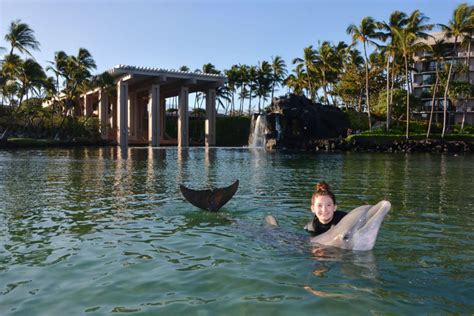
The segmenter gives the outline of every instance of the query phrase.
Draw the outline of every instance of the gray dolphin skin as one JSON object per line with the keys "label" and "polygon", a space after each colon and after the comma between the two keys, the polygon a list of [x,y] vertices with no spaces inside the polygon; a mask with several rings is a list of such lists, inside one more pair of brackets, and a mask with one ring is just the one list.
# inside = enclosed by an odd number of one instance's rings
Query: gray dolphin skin
{"label": "gray dolphin skin", "polygon": [[371,205],[365,205],[357,208],[348,213],[338,224],[326,232],[310,239],[312,244],[316,244],[335,247],[352,250],[363,251],[373,250],[379,229],[386,214],[390,211],[391,205],[389,201],[383,200],[373,206]]}
{"label": "gray dolphin skin", "polygon": [[202,190],[196,190],[190,189],[184,186],[185,185],[180,185],[180,190],[185,199],[193,205],[197,207],[207,211],[216,212],[231,199],[236,192],[240,183],[237,179],[233,184],[227,187],[221,188],[217,188]]}

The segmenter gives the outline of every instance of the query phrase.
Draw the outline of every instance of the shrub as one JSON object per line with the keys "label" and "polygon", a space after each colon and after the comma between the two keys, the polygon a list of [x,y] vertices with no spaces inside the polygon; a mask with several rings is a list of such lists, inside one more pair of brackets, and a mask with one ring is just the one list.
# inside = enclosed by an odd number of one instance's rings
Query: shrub
{"label": "shrub", "polygon": [[367,130],[369,126],[368,123],[368,117],[366,113],[364,113],[358,112],[352,109],[348,109],[350,110],[344,110],[343,112],[348,122],[349,126],[353,131],[362,130]]}

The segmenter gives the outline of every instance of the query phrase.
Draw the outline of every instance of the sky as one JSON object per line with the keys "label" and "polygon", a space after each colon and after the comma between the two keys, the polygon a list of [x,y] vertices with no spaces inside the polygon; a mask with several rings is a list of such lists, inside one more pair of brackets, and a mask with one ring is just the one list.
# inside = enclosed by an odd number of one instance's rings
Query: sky
{"label": "sky", "polygon": [[302,57],[304,48],[326,40],[335,43],[342,40],[348,43],[352,40],[345,30],[351,24],[359,24],[363,17],[370,16],[380,21],[387,20],[391,12],[398,10],[408,13],[418,9],[430,18],[430,22],[447,24],[455,7],[464,1],[448,0],[255,0],[57,0],[0,0],[0,46],[7,48],[3,53],[9,52],[9,44],[3,40],[11,21],[19,19],[30,26],[34,31],[41,50],[33,53],[36,60],[44,66],[54,59],[54,53],[61,50],[76,55],[81,46],[89,50],[97,64],[97,73],[107,70],[118,64],[174,69],[184,65],[193,70],[211,62],[218,70],[228,69],[234,64],[256,65],[263,60],[271,61],[272,56],[280,56],[285,60],[289,70],[294,68],[290,61],[297,57]]}

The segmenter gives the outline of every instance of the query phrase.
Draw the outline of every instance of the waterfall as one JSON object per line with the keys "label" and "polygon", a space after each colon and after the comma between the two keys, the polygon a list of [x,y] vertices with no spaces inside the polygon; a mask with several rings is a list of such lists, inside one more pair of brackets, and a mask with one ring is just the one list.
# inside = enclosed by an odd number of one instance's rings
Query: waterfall
{"label": "waterfall", "polygon": [[275,118],[275,129],[277,133],[277,140],[280,140],[281,138],[282,130],[280,122],[280,115],[276,115]]}
{"label": "waterfall", "polygon": [[265,114],[261,114],[256,117],[256,120],[255,117],[252,120],[251,129],[251,133],[249,139],[249,147],[258,148],[264,148],[265,146],[265,135],[267,131],[267,123],[266,116]]}

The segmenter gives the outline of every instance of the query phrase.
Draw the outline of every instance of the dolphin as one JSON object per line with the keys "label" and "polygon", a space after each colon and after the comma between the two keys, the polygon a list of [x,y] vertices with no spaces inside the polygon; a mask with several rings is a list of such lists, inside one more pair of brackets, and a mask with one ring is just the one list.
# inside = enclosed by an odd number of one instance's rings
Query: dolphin
{"label": "dolphin", "polygon": [[386,214],[390,211],[391,205],[389,201],[383,200],[375,205],[367,205],[361,206],[353,210],[340,220],[338,224],[326,232],[311,239],[311,243],[327,246],[331,246],[344,249],[363,251],[373,250],[379,229]]}
{"label": "dolphin", "polygon": [[[310,239],[311,244],[318,245],[335,247],[349,250],[364,251],[372,250],[375,244],[379,229],[386,214],[390,211],[391,205],[389,201],[383,200],[375,205],[366,205],[358,207],[353,210],[341,219],[339,223],[326,232]],[[278,223],[272,215],[268,215],[265,219],[266,223],[272,226],[278,226]]]}
{"label": "dolphin", "polygon": [[217,188],[202,190],[196,190],[190,189],[181,184],[180,186],[180,190],[185,199],[193,205],[199,208],[212,212],[216,212],[232,198],[236,192],[238,188],[239,184],[239,180],[236,180],[234,183],[227,187],[221,188]]}

